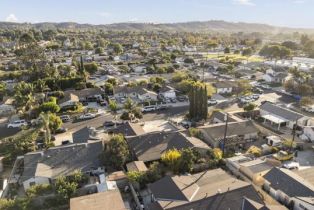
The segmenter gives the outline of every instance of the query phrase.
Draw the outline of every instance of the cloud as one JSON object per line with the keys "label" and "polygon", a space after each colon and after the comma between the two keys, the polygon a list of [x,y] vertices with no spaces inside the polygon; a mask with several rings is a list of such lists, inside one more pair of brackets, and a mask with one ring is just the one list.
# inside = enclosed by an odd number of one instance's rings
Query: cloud
{"label": "cloud", "polygon": [[255,6],[255,4],[251,1],[253,0],[234,0],[232,1],[236,4],[248,6]]}
{"label": "cloud", "polygon": [[111,13],[107,12],[103,12],[99,13],[99,16],[104,17],[110,17],[111,15]]}
{"label": "cloud", "polygon": [[5,21],[10,22],[17,22],[18,20],[18,18],[14,15],[16,14],[10,14],[6,17]]}

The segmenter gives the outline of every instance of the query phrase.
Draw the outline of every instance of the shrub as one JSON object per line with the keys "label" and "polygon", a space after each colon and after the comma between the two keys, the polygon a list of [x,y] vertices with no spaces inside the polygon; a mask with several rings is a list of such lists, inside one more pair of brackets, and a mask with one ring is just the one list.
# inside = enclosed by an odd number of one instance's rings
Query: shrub
{"label": "shrub", "polygon": [[56,113],[60,111],[60,107],[54,102],[45,102],[47,103],[43,103],[42,106],[41,104],[39,108],[40,112],[44,112],[47,113],[47,112]]}

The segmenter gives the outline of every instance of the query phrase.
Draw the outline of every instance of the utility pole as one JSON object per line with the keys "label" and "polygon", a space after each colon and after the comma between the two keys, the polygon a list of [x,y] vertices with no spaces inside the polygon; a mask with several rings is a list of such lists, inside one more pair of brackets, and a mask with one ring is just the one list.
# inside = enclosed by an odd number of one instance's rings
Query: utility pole
{"label": "utility pole", "polygon": [[298,120],[296,120],[294,125],[293,126],[293,136],[292,141],[290,146],[290,150],[292,150],[292,147],[295,140],[296,130],[296,129],[298,125]]}
{"label": "utility pole", "polygon": [[225,146],[227,133],[228,123],[228,113],[226,113],[225,118],[225,128],[223,142],[222,149],[223,157],[225,153]]}

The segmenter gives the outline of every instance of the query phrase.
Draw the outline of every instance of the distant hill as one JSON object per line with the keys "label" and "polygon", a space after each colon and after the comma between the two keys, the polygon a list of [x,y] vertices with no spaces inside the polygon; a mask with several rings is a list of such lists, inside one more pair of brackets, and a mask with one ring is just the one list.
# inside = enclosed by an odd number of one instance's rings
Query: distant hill
{"label": "distant hill", "polygon": [[52,23],[50,22],[37,23],[33,24],[27,23],[18,23],[0,22],[0,29],[11,29],[18,28],[25,29],[29,28],[46,29],[78,29],[82,30],[93,29],[112,30],[119,31],[166,31],[174,32],[176,31],[199,32],[252,32],[281,33],[295,32],[314,33],[314,29],[291,28],[285,27],[278,27],[265,24],[250,23],[236,22],[229,22],[217,20],[212,20],[210,21],[199,21],[180,23],[167,23],[163,24],[145,23],[119,23],[103,25],[82,24],[71,22]]}

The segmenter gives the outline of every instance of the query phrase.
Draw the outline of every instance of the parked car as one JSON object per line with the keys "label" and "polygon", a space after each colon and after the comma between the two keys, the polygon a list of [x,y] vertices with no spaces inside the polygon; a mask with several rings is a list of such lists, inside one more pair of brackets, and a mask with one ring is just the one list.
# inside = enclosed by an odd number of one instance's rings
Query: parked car
{"label": "parked car", "polygon": [[284,163],[283,166],[284,168],[291,169],[298,169],[299,167],[299,163],[294,161],[288,161]]}
{"label": "parked car", "polygon": [[211,99],[207,101],[207,104],[210,106],[216,105],[218,103],[217,100]]}
{"label": "parked car", "polygon": [[105,100],[99,100],[98,103],[100,106],[106,106],[107,104]]}
{"label": "parked car", "polygon": [[164,104],[160,105],[157,106],[157,110],[164,110],[168,108],[169,108],[169,106]]}
{"label": "parked car", "polygon": [[84,114],[80,116],[79,117],[80,120],[83,120],[92,119],[96,117],[96,115],[91,113],[88,113]]}
{"label": "parked car", "polygon": [[180,123],[184,128],[189,129],[191,127],[192,123],[190,121],[184,120],[181,122]]}
{"label": "parked car", "polygon": [[60,118],[62,121],[63,122],[67,122],[71,120],[70,116],[68,115],[61,115]]}
{"label": "parked car", "polygon": [[179,102],[183,102],[187,100],[187,97],[185,96],[178,96],[177,99]]}
{"label": "parked car", "polygon": [[62,127],[56,130],[57,135],[58,134],[61,133],[65,133],[68,129],[69,128]]}
{"label": "parked car", "polygon": [[302,106],[301,109],[307,112],[314,113],[314,107],[311,106],[311,107],[306,106]]}
{"label": "parked car", "polygon": [[105,126],[103,127],[111,127],[115,125],[116,124],[112,121],[105,121],[103,125]]}
{"label": "parked car", "polygon": [[15,121],[14,121],[8,124],[7,128],[21,128],[22,126],[26,126],[29,124],[24,120],[17,120]]}
{"label": "parked car", "polygon": [[63,145],[66,145],[72,143],[70,140],[64,140],[60,143]]}
{"label": "parked car", "polygon": [[253,94],[251,97],[256,100],[259,99],[260,95],[258,94]]}
{"label": "parked car", "polygon": [[170,99],[171,103],[176,103],[177,101],[177,99],[176,98],[172,98]]}
{"label": "parked car", "polygon": [[155,111],[156,110],[156,106],[146,106],[142,108],[142,112],[148,112]]}
{"label": "parked car", "polygon": [[253,88],[253,92],[261,94],[265,92],[260,88],[256,87],[255,87]]}

